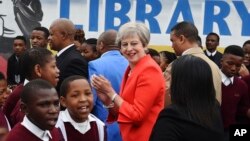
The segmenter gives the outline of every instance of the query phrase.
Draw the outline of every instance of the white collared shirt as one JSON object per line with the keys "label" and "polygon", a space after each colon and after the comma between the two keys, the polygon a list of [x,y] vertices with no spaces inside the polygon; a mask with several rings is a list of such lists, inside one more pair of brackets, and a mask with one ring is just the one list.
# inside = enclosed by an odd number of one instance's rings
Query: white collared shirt
{"label": "white collared shirt", "polygon": [[58,52],[56,55],[58,57],[66,50],[75,44],[71,44],[69,45]]}
{"label": "white collared shirt", "polygon": [[78,123],[73,120],[70,115],[67,109],[65,111],[61,111],[60,118],[61,118],[63,122],[70,122],[71,125],[78,131],[83,134],[84,134],[89,130],[91,129],[90,122],[91,121],[95,121],[91,118],[89,118],[85,121],[81,123]]}
{"label": "white collared shirt", "polygon": [[228,86],[231,82],[233,84],[234,77],[232,77],[228,78],[221,70],[222,83],[226,86]]}
{"label": "white collared shirt", "polygon": [[52,139],[52,137],[49,131],[47,130],[45,130],[45,131],[41,129],[31,122],[27,117],[28,116],[25,116],[22,122],[20,123],[33,134],[39,138],[44,141],[50,141],[48,140]]}
{"label": "white collared shirt", "polygon": [[216,50],[213,52],[212,53],[207,50],[206,51],[207,55],[210,56],[212,55],[213,56],[218,52]]}
{"label": "white collared shirt", "polygon": [[91,114],[88,115],[88,119],[85,122],[81,123],[76,123],[71,117],[67,109],[65,111],[61,111],[59,115],[58,120],[56,126],[56,127],[60,128],[61,131],[65,141],[67,141],[67,135],[66,130],[64,124],[64,122],[70,122],[71,125],[78,131],[83,134],[87,132],[87,131],[91,129],[91,127],[90,122],[95,121],[97,124],[98,132],[100,141],[104,141],[105,133],[105,128],[104,130],[105,124],[103,122],[93,115]]}
{"label": "white collared shirt", "polygon": [[29,84],[29,80],[25,79],[23,85],[24,87],[28,82]]}

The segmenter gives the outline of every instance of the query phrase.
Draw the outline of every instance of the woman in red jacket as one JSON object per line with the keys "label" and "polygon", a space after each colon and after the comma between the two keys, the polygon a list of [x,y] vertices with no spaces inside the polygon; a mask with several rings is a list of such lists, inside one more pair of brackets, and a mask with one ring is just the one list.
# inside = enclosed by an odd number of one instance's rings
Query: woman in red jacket
{"label": "woman in red jacket", "polygon": [[101,99],[103,103],[109,110],[109,116],[108,120],[111,122],[117,120],[119,124],[123,141],[148,141],[151,131],[159,113],[164,107],[165,88],[165,84],[162,72],[159,66],[150,56],[145,53],[149,42],[150,37],[150,33],[148,29],[144,24],[140,23],[129,22],[123,25],[119,30],[117,37],[117,42],[120,47],[121,52],[124,56],[129,62],[129,65],[124,75],[120,91],[120,95],[116,94],[110,83],[107,79],[102,76],[95,75],[91,76],[91,82],[93,87],[97,90],[99,98]]}

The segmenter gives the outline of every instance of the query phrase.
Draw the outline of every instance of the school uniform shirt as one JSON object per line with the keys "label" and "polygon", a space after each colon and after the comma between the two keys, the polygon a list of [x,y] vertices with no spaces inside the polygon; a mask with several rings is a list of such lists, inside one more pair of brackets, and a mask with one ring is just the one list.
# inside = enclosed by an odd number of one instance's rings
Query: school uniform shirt
{"label": "school uniform shirt", "polygon": [[25,85],[21,84],[17,86],[9,96],[6,101],[3,107],[3,112],[9,121],[12,128],[13,126],[14,128],[14,124],[11,121],[11,114],[19,100],[20,100],[20,94],[22,91],[24,86]]}
{"label": "school uniform shirt", "polygon": [[4,127],[5,128],[9,131],[11,130],[10,124],[9,124],[8,120],[2,111],[1,109],[0,112],[0,127]]}
{"label": "school uniform shirt", "polygon": [[25,115],[24,112],[21,111],[21,105],[20,107],[21,103],[21,99],[20,98],[16,105],[14,109],[12,111],[10,117],[11,122],[12,126],[15,126],[17,123],[22,122]]}
{"label": "school uniform shirt", "polygon": [[248,86],[248,93],[250,97],[250,75],[246,75],[248,76],[245,76],[241,78]]}
{"label": "school uniform shirt", "polygon": [[20,107],[20,95],[24,87],[29,81],[26,78],[24,82],[24,83],[19,85],[19,86],[16,87],[18,88],[15,88],[12,94],[8,97],[6,102],[3,108],[3,111],[8,119],[12,128],[18,123],[23,121],[24,114],[25,113],[21,112]]}
{"label": "school uniform shirt", "polygon": [[92,114],[89,114],[88,118],[85,122],[79,123],[75,122],[71,117],[67,109],[65,111],[61,111],[57,122],[56,127],[59,128],[62,134],[65,141],[87,140],[92,141],[107,141],[106,130],[105,124]]}
{"label": "school uniform shirt", "polygon": [[224,126],[224,129],[227,130],[231,124],[235,124],[237,123],[236,118],[236,116],[239,116],[246,117],[247,110],[250,108],[250,105],[248,93],[248,89],[246,83],[237,77],[235,77],[227,78],[226,75],[221,72],[222,80],[222,99],[221,110],[222,118]]}
{"label": "school uniform shirt", "polygon": [[[250,75],[246,75],[248,76],[241,77],[241,81],[242,80],[247,84],[248,88],[248,92],[249,102],[250,100]],[[250,119],[247,117],[237,116],[237,119],[236,120],[241,123],[246,124],[250,124]]]}
{"label": "school uniform shirt", "polygon": [[23,121],[22,123],[18,123],[9,133],[6,138],[6,141],[63,141],[61,137],[61,135],[58,129],[54,128],[54,129],[50,131],[48,130],[42,130],[34,124],[25,116]]}

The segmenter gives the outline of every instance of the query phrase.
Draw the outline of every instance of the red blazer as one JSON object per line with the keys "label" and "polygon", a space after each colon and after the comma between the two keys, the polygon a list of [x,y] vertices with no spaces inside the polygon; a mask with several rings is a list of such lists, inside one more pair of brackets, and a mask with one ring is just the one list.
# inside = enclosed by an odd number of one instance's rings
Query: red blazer
{"label": "red blazer", "polygon": [[[164,78],[162,72],[160,68],[152,58],[148,55],[140,60],[136,65],[132,72],[129,66],[125,73],[122,83],[120,94],[124,101],[120,107],[118,113],[118,121],[120,128],[123,141],[148,141],[153,127],[160,111],[164,108],[165,90],[165,83]],[[109,120],[112,120],[112,114],[109,115]]]}

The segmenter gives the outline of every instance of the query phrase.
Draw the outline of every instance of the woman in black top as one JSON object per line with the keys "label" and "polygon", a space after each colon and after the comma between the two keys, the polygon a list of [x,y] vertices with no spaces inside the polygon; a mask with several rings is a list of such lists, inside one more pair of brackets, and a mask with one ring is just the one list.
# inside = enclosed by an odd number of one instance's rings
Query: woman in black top
{"label": "woman in black top", "polygon": [[199,58],[191,55],[186,55],[179,58],[173,62],[171,74],[172,78],[171,87],[171,98],[172,104],[163,110],[161,111],[153,129],[151,134],[150,141],[221,141],[223,136],[223,127],[221,118],[219,110],[219,104],[215,97],[215,91],[214,89],[211,70],[209,66],[206,62]]}

